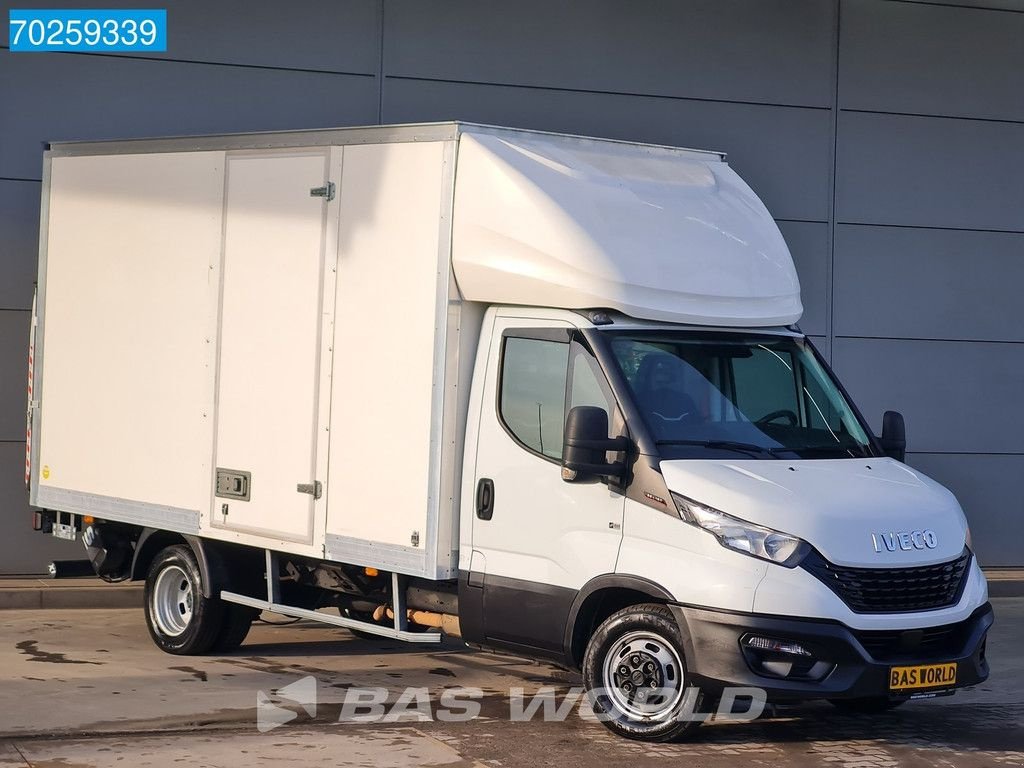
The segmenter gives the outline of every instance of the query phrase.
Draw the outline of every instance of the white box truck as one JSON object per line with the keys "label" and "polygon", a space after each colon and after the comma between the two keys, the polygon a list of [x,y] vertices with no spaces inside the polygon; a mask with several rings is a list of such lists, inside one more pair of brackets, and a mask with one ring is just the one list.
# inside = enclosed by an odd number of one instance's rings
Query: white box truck
{"label": "white box truck", "polygon": [[444,631],[477,646],[550,659],[579,669],[610,729],[633,738],[664,741],[693,727],[678,716],[691,686],[710,701],[728,686],[755,686],[779,701],[821,698],[868,712],[986,680],[985,640],[993,615],[962,510],[951,492],[904,464],[903,417],[888,411],[877,438],[797,324],[802,310],[792,256],[766,208],[718,153],[458,123],[52,145],[45,152],[38,293],[33,325],[28,477],[39,530],[84,541],[92,568],[106,580],[145,579],[145,614],[155,644],[173,654],[199,654],[238,647],[258,610],[269,610],[413,642],[436,643]]}

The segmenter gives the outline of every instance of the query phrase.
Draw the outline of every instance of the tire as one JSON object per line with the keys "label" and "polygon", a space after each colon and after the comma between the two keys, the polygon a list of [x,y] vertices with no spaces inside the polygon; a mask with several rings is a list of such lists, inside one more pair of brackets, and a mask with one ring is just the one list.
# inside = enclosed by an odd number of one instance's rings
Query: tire
{"label": "tire", "polygon": [[831,704],[844,713],[864,715],[880,714],[900,706],[905,703],[907,699],[893,699],[883,696],[847,699],[835,699],[829,700]]}
{"label": "tire", "polygon": [[226,604],[218,598],[203,597],[200,570],[193,551],[186,545],[172,545],[161,551],[152,562],[147,574],[144,593],[146,622],[152,639],[161,650],[174,655],[198,655],[211,651],[225,630]]}
{"label": "tire", "polygon": [[[349,618],[370,623],[376,623],[371,613],[356,611],[349,608],[338,608],[339,615],[345,618]],[[356,637],[363,640],[372,640],[379,641],[383,639],[381,636],[353,628],[347,628],[350,633]]]}
{"label": "tire", "polygon": [[[687,708],[686,693],[687,674],[682,633],[671,611],[665,606],[657,604],[641,604],[622,609],[604,621],[589,640],[583,662],[583,679],[596,713],[610,731],[627,738],[651,742],[666,742],[680,739],[694,730],[701,723],[678,717]],[[699,712],[703,694],[698,692],[692,711]],[[646,689],[653,688],[657,691],[652,694]]]}
{"label": "tire", "polygon": [[241,605],[228,603],[224,605],[225,611],[224,622],[220,632],[212,647],[214,652],[227,652],[235,650],[242,645],[260,611],[256,609]]}

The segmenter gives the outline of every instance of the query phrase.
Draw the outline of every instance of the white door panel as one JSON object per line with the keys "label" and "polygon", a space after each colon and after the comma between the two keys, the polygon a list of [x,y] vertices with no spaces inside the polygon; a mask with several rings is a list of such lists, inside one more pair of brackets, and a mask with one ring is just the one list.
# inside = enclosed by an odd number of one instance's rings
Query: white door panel
{"label": "white door panel", "polygon": [[297,485],[314,483],[315,449],[325,214],[322,199],[311,197],[310,189],[326,184],[328,152],[318,151],[275,154],[228,154],[216,425],[216,467],[251,473],[248,501],[215,494],[212,519],[220,526],[272,535],[291,541],[312,543],[314,495],[297,492]]}

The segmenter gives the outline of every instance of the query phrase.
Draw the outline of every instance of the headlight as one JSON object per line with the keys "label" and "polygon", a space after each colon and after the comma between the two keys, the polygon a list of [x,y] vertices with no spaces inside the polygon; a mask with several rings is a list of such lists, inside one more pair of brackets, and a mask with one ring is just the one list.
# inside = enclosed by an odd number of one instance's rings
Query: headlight
{"label": "headlight", "polygon": [[672,497],[683,519],[706,530],[715,536],[723,546],[737,551],[791,568],[799,564],[810,550],[810,545],[797,537],[744,521],[676,494],[672,493]]}

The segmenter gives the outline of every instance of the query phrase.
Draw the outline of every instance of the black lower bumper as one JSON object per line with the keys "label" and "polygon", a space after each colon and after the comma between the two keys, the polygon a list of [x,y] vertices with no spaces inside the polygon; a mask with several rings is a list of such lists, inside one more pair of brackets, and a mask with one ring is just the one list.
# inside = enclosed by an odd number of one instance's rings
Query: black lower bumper
{"label": "black lower bumper", "polygon": [[[687,661],[691,682],[711,694],[731,686],[764,688],[770,701],[790,701],[820,698],[839,699],[938,693],[983,682],[990,672],[985,656],[985,637],[994,620],[991,605],[987,602],[963,622],[920,630],[856,631],[838,622],[724,612],[684,606],[672,606],[687,641]],[[956,682],[946,686],[937,685],[929,689],[891,692],[889,686],[891,667],[957,662]],[[812,655],[799,657],[775,653],[764,654],[744,647],[743,639],[754,636],[798,644]],[[789,676],[780,676],[786,659],[797,660]],[[783,662],[763,665],[765,660]]]}

